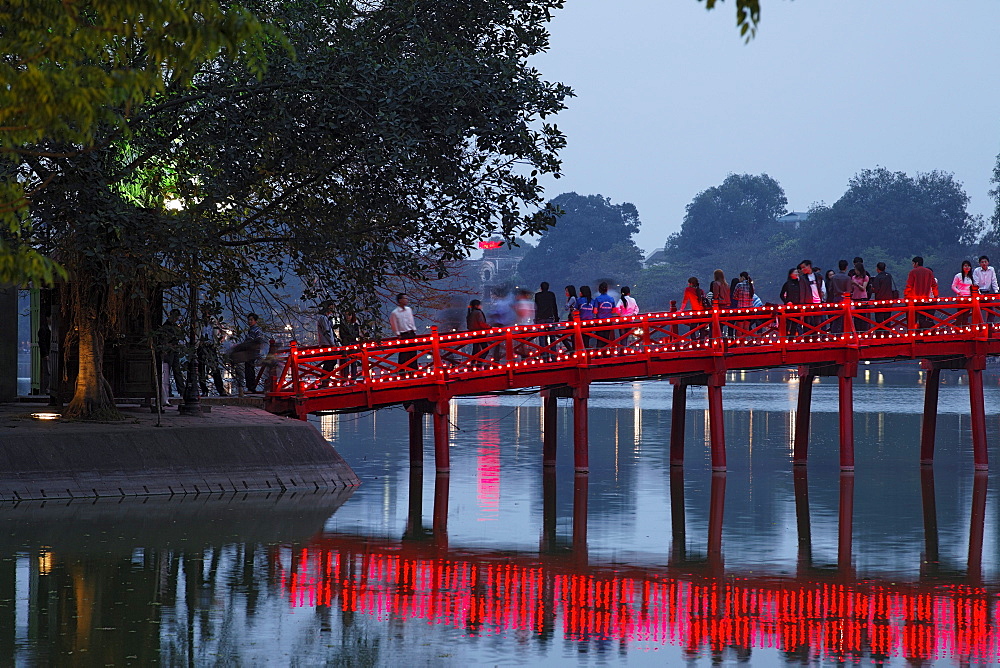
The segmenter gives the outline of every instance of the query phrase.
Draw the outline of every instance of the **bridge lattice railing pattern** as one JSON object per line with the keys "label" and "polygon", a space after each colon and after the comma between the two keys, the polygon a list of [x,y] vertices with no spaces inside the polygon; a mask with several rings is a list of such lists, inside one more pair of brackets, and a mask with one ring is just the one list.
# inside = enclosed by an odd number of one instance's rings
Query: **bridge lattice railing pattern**
{"label": "bridge lattice railing pattern", "polygon": [[273,397],[362,392],[367,387],[422,385],[483,376],[510,375],[537,368],[612,365],[643,356],[704,356],[708,354],[734,354],[765,350],[821,349],[883,344],[896,341],[989,339],[1000,322],[1000,296],[974,294],[970,297],[854,302],[846,300],[838,304],[773,305],[754,308],[664,312],[625,317],[491,328],[487,330],[441,333],[434,327],[429,335],[336,347],[299,348],[294,344],[279,362],[267,394]]}

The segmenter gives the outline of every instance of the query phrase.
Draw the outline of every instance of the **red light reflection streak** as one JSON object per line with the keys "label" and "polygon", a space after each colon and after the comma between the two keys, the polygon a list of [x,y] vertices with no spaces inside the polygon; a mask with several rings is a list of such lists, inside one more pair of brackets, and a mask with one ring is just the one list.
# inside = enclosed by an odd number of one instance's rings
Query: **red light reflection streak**
{"label": "red light reflection streak", "polygon": [[542,635],[559,621],[566,639],[576,641],[599,639],[679,645],[692,652],[705,648],[719,652],[728,647],[769,648],[841,660],[865,656],[930,660],[951,657],[964,661],[995,662],[1000,658],[1000,595],[985,588],[961,584],[943,586],[860,582],[851,584],[770,579],[677,577],[606,572],[578,574],[538,565],[503,561],[477,561],[410,557],[395,553],[356,553],[312,546],[297,554],[290,571],[280,562],[276,579],[287,592],[291,607],[339,604],[342,610],[363,613],[382,619],[390,617],[419,620],[462,628],[479,635],[497,635],[517,629]]}
{"label": "red light reflection streak", "polygon": [[477,500],[483,515],[477,521],[492,521],[498,519],[500,507],[500,441],[499,426],[496,421],[491,421],[479,429],[478,433],[479,445],[477,463]]}

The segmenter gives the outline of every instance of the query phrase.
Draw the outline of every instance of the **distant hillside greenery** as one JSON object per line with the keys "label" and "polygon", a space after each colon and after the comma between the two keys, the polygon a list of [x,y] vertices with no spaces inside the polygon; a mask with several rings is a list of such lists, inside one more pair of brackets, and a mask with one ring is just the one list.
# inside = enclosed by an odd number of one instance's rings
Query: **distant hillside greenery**
{"label": "distant hillside greenery", "polygon": [[[921,255],[946,287],[964,259],[992,250],[1000,263],[1000,215],[994,217],[993,228],[984,240],[984,219],[968,212],[969,197],[952,174],[936,171],[913,176],[879,167],[861,171],[850,180],[844,194],[833,205],[815,204],[809,209],[809,218],[797,229],[775,220],[787,212],[787,199],[780,185],[768,175],[730,174],[723,183],[698,193],[687,207],[680,231],[665,240],[666,263],[643,270],[633,291],[644,311],[669,309],[670,300],[680,300],[689,275],[698,277],[703,287],[708,285],[715,269],[722,269],[728,280],[747,270],[764,302],[778,302],[778,293],[789,269],[808,258],[824,270],[837,267],[837,260],[863,257],[867,269],[874,274],[876,263],[883,260],[901,287],[904,283],[914,255]],[[993,180],[1000,191],[1000,163]]]}
{"label": "distant hillside greenery", "polygon": [[556,223],[542,234],[537,245],[527,250],[517,269],[521,284],[534,287],[542,281],[548,281],[559,295],[565,285],[589,284],[595,288],[603,280],[614,286],[628,284],[636,279],[642,268],[642,253],[631,238],[641,225],[636,207],[632,203],[613,204],[610,199],[599,195],[582,195],[572,192],[560,195],[549,202],[549,206],[562,211]]}

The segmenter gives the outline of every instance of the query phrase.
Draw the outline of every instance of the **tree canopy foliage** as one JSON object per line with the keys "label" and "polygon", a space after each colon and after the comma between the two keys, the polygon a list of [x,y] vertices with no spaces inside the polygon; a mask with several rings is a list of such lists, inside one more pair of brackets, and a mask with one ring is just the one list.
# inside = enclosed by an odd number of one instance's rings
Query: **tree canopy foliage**
{"label": "tree canopy foliage", "polygon": [[773,233],[775,219],[784,214],[787,203],[784,191],[778,183],[768,175],[729,174],[722,184],[707,189],[697,194],[687,206],[680,232],[670,237],[665,245],[675,257],[695,257],[706,253],[744,244],[749,240],[766,237]]}
{"label": "tree canopy foliage", "polygon": [[75,3],[56,0],[9,0],[0,7],[0,107],[0,281],[19,282],[29,279],[49,281],[62,272],[52,260],[37,250],[28,213],[31,199],[56,176],[48,172],[43,179],[24,165],[44,158],[69,157],[130,133],[130,122],[144,102],[171,89],[185,86],[202,64],[220,53],[238,53],[250,69],[261,72],[266,31],[256,18],[238,6],[223,8],[215,0],[83,0]]}
{"label": "tree canopy foliage", "polygon": [[573,192],[561,194],[549,202],[549,207],[562,212],[556,224],[543,233],[536,247],[528,250],[519,264],[518,273],[526,284],[533,285],[546,281],[555,286],[585,284],[607,279],[618,283],[631,282],[641,268],[642,255],[632,239],[641,224],[636,207],[630,203],[613,204],[610,199],[599,195],[582,195]]}
{"label": "tree canopy foliage", "polygon": [[850,180],[846,192],[831,206],[818,205],[811,210],[809,221],[800,229],[803,247],[820,250],[829,256],[854,256],[861,248],[878,247],[883,249],[892,257],[927,255],[941,250],[954,251],[975,244],[982,230],[982,220],[967,211],[969,199],[962,186],[952,174],[936,171],[912,176],[879,168],[862,170]]}
{"label": "tree canopy foliage", "polygon": [[85,291],[76,295],[79,331],[105,336],[128,301],[129,284],[166,266],[215,294],[258,285],[281,284],[288,275],[306,277],[309,296],[331,297],[353,310],[376,302],[374,287],[399,276],[418,280],[445,274],[449,262],[466,256],[478,241],[497,231],[507,238],[544,229],[553,217],[544,206],[538,174],[558,174],[564,137],[547,119],[562,108],[570,89],[544,81],[526,59],[548,48],[547,22],[562,0],[405,1],[373,4],[361,1],[253,0],[243,5],[261,22],[280,30],[284,38],[263,44],[264,74],[254,58],[214,58],[193,71],[188,81],[168,83],[114,123],[95,123],[87,150],[60,151],[61,141],[42,141],[21,152],[16,175],[30,186],[45,184],[32,198],[32,240],[66,265]]}

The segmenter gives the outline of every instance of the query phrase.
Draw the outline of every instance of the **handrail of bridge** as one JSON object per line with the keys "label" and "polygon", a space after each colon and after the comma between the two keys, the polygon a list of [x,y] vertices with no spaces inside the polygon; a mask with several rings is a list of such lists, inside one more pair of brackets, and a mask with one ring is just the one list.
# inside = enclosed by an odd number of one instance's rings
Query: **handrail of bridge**
{"label": "handrail of bridge", "polygon": [[503,327],[441,334],[434,326],[429,336],[364,343],[348,346],[300,348],[293,342],[267,392],[271,398],[289,398],[320,394],[359,393],[375,388],[413,386],[486,376],[513,376],[522,371],[543,368],[595,366],[666,355],[678,357],[733,354],[763,350],[828,349],[928,340],[990,340],[994,320],[1000,322],[1000,296],[974,294],[969,297],[853,302],[848,299],[836,304],[789,305],[651,313],[627,317]]}

